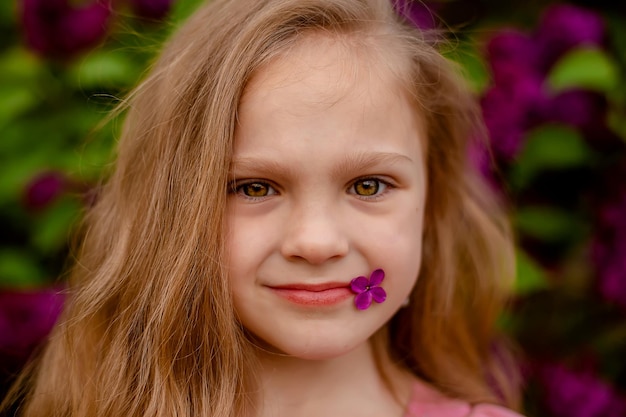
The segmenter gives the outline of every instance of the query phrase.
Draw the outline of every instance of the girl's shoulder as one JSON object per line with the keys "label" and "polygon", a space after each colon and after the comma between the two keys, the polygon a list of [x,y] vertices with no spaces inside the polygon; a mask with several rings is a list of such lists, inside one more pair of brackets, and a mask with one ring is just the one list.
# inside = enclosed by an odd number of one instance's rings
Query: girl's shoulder
{"label": "girl's shoulder", "polygon": [[489,404],[479,404],[473,405],[461,400],[449,398],[423,382],[416,381],[413,386],[413,390],[411,398],[407,405],[405,412],[404,417],[431,417],[435,416],[440,417],[523,417],[515,412],[500,406]]}

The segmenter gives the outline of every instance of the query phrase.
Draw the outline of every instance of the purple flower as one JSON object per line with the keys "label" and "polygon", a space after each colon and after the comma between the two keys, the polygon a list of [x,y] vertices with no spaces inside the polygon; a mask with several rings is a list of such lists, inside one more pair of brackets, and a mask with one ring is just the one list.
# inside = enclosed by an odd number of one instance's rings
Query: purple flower
{"label": "purple flower", "polygon": [[31,210],[39,210],[45,208],[64,192],[66,191],[68,184],[68,180],[62,173],[54,171],[42,173],[33,178],[27,186],[24,195],[24,205]]}
{"label": "purple flower", "polygon": [[[481,100],[481,104],[484,121],[489,133],[492,147],[495,157],[506,161],[510,161],[516,157],[522,146],[522,141],[524,132],[527,128],[527,122],[529,109],[529,105],[523,100],[514,98],[520,96],[517,92],[496,86],[488,90]],[[523,88],[520,83],[519,89]]]}
{"label": "purple flower", "polygon": [[542,368],[539,372],[539,377],[545,391],[545,403],[552,416],[557,417],[617,417],[626,415],[626,403],[607,382],[602,381],[590,371],[576,372],[568,369],[561,365],[549,365]]}
{"label": "purple flower", "polygon": [[526,34],[516,30],[510,29],[506,29],[499,32],[488,41],[487,48],[487,56],[494,76],[494,80],[497,85],[503,82],[500,78],[510,72],[511,68],[528,73],[532,73],[536,72],[538,59],[536,46],[533,44],[533,40]]}
{"label": "purple flower", "polygon": [[544,76],[537,68],[537,59],[534,46],[530,38],[520,32],[512,30],[504,30],[492,38],[488,43],[487,50],[493,74],[493,85],[484,95],[481,100],[484,120],[489,132],[495,157],[499,160],[509,162],[516,157],[522,146],[524,132],[545,120],[544,114],[549,103],[548,98],[543,88]]}
{"label": "purple flower", "polygon": [[[603,127],[606,117],[608,104],[604,95],[596,92],[585,90],[573,89],[562,92],[554,97],[553,97],[550,103],[550,112],[549,116],[552,120],[568,124],[580,128],[591,128],[593,134],[594,125],[599,128]],[[603,126],[596,126],[599,124]]]}
{"label": "purple flower", "polygon": [[[605,201],[601,202],[598,209],[598,217],[591,252],[591,257],[598,276],[598,288],[601,295],[608,301],[617,305],[626,310],[626,215],[626,184],[609,184],[609,189],[604,191],[606,193]],[[625,170],[621,169],[614,173],[616,179],[623,182]]]}
{"label": "purple flower", "polygon": [[602,45],[605,34],[605,25],[601,16],[589,10],[568,4],[558,4],[550,7],[546,10],[534,36],[542,64],[542,69],[546,71],[565,53],[574,47],[581,45]]}
{"label": "purple flower", "polygon": [[551,99],[548,110],[544,112],[546,119],[572,125],[580,130],[590,146],[594,149],[607,154],[621,151],[624,142],[612,130],[607,124],[609,104],[606,95],[594,91],[578,89],[570,89],[562,92]]}
{"label": "purple flower", "polygon": [[23,292],[5,290],[0,292],[0,361],[9,363],[18,362],[23,363],[37,346],[44,341],[57,319],[62,309],[64,295],[55,289],[44,289],[35,291]]}
{"label": "purple flower", "polygon": [[386,292],[380,285],[384,278],[384,271],[381,269],[376,269],[371,274],[369,279],[363,276],[358,277],[353,279],[350,284],[351,290],[356,293],[355,302],[357,309],[362,310],[369,308],[373,300],[380,304],[386,300]]}
{"label": "purple flower", "polygon": [[105,37],[112,12],[109,4],[110,0],[98,0],[92,1],[80,7],[76,7],[68,0],[22,0],[21,8],[23,25],[27,43],[32,49],[48,57],[62,59],[67,59],[97,44]]}
{"label": "purple flower", "polygon": [[173,0],[130,0],[131,6],[135,14],[143,18],[159,20],[164,18],[169,12],[172,6]]}
{"label": "purple flower", "polygon": [[429,2],[406,0],[395,0],[392,2],[397,13],[405,17],[410,22],[418,28],[424,30],[428,30],[436,28],[437,24],[434,17],[433,9],[439,4],[437,3],[433,4],[429,4]]}

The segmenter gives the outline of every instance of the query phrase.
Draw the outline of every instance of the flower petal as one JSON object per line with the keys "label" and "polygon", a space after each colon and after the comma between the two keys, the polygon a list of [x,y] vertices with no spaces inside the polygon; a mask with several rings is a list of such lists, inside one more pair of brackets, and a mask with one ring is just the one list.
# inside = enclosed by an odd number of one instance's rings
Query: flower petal
{"label": "flower petal", "polygon": [[377,269],[372,272],[372,273],[370,277],[369,284],[371,286],[376,286],[380,284],[383,280],[385,275],[383,270],[381,269]]}
{"label": "flower petal", "polygon": [[351,281],[350,286],[352,291],[358,294],[362,293],[367,290],[369,285],[369,281],[366,277],[362,276],[358,276],[360,277],[355,278]]}
{"label": "flower petal", "polygon": [[374,287],[370,289],[369,293],[371,293],[373,298],[377,303],[381,303],[385,301],[387,295],[385,290],[381,287]]}
{"label": "flower petal", "polygon": [[370,291],[366,291],[356,295],[355,300],[355,305],[357,309],[362,310],[366,310],[371,305],[372,301],[372,295]]}

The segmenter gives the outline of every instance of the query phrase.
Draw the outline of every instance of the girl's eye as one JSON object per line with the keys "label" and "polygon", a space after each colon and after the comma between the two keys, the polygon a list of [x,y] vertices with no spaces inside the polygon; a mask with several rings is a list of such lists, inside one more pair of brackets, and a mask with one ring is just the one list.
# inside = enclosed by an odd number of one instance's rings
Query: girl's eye
{"label": "girl's eye", "polygon": [[363,178],[365,179],[360,179],[354,182],[350,188],[350,193],[355,194],[359,196],[366,197],[372,197],[384,192],[388,185],[387,183],[379,179],[373,178]]}
{"label": "girl's eye", "polygon": [[272,186],[267,183],[263,182],[251,182],[235,186],[236,192],[244,195],[247,197],[251,197],[255,198],[266,197],[272,195],[277,194],[276,190]]}

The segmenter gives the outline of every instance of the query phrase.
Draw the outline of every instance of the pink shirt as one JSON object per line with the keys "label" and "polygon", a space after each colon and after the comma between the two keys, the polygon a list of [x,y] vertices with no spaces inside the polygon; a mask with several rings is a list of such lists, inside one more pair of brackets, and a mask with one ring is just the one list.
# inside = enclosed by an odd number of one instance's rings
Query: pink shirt
{"label": "pink shirt", "polygon": [[489,404],[482,404],[472,405],[461,400],[452,399],[447,397],[425,384],[419,382],[414,384],[413,393],[405,412],[404,417],[523,417],[516,413],[500,406]]}

